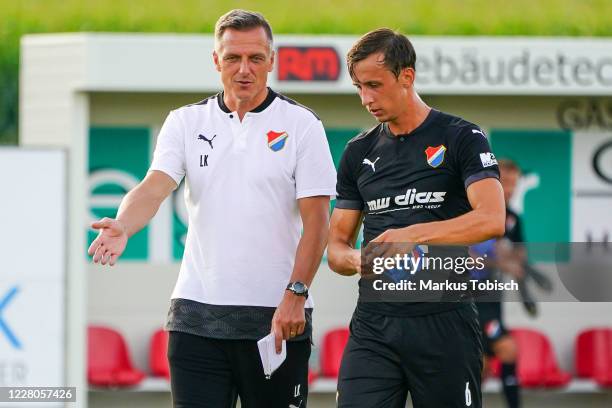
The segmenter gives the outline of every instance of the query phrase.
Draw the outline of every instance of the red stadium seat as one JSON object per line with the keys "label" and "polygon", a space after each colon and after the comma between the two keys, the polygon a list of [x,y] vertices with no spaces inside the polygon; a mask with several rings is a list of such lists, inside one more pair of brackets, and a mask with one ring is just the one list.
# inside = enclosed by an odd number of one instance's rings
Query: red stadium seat
{"label": "red stadium seat", "polygon": [[512,329],[511,333],[517,344],[518,352],[518,377],[523,387],[560,387],[565,385],[570,381],[571,377],[568,373],[561,371],[557,363],[553,348],[548,338],[543,334],[537,331],[530,329]]}
{"label": "red stadium seat", "polygon": [[578,336],[576,342],[575,354],[576,372],[579,377],[594,379],[600,386],[612,386],[612,328],[594,328],[581,332]]}
{"label": "red stadium seat", "polygon": [[129,355],[126,343],[120,333],[110,328],[92,326],[88,328],[88,380],[91,385],[107,387],[123,387],[138,385],[146,375],[133,367]]}
{"label": "red stadium seat", "polygon": [[313,371],[310,369],[309,368],[308,375],[308,383],[309,385],[313,383],[313,381],[317,379],[318,375],[317,372]]}
{"label": "red stadium seat", "polygon": [[490,375],[494,377],[500,377],[501,375],[501,364],[499,360],[495,357],[490,357],[488,360],[488,364],[489,372],[484,374],[489,375]]}
{"label": "red stadium seat", "polygon": [[[557,363],[553,348],[548,338],[543,334],[535,330],[529,329],[514,329],[510,331],[517,344],[518,354],[517,373],[521,386],[527,388],[549,387],[551,388],[564,386],[568,384],[571,378],[569,374],[561,370]],[[491,372],[498,377],[500,374],[500,362],[495,358],[490,361]]]}
{"label": "red stadium seat", "polygon": [[165,331],[160,329],[154,333],[151,339],[149,359],[151,372],[154,376],[164,377],[170,380],[170,375],[169,364],[167,356],[168,340],[168,333]]}
{"label": "red stadium seat", "polygon": [[349,328],[339,328],[327,332],[324,336],[321,348],[321,362],[320,376],[325,377],[330,377],[334,378],[338,377],[342,356],[349,337]]}

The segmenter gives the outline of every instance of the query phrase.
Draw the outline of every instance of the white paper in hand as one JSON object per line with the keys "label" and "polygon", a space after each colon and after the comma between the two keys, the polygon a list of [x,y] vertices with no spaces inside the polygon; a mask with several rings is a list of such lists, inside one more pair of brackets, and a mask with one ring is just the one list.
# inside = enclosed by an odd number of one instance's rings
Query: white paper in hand
{"label": "white paper in hand", "polygon": [[280,354],[276,353],[274,333],[271,333],[257,342],[260,355],[265,376],[268,380],[277,368],[283,363],[286,358],[286,340],[282,340],[282,350]]}

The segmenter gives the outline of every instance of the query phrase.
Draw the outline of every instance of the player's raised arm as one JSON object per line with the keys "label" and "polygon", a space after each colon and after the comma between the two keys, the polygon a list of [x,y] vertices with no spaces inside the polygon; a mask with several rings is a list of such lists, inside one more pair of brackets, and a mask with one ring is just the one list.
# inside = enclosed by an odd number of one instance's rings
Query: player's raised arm
{"label": "player's raised arm", "polygon": [[93,257],[94,263],[114,265],[125,249],[128,238],[143,228],[157,212],[162,202],[177,186],[173,178],[160,171],[150,171],[141,183],[125,195],[120,205],[116,219],[104,218],[96,222],[92,223],[91,227],[99,231],[98,237],[93,241],[88,250],[88,254]]}

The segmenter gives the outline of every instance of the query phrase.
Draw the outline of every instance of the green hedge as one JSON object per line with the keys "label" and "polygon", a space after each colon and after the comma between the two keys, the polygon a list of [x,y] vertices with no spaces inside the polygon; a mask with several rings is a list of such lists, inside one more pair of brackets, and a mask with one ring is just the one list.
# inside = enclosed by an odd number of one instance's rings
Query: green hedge
{"label": "green hedge", "polygon": [[467,0],[381,1],[349,0],[345,1],[313,0],[296,2],[271,0],[251,1],[207,1],[185,0],[166,1],[118,0],[97,1],[93,0],[0,0],[0,143],[17,143],[17,122],[19,39],[25,33],[94,31],[211,33],[216,19],[230,7],[240,7],[260,11],[270,20],[276,33],[302,33],[359,34],[374,28],[384,26],[398,29],[409,35],[506,35],[579,36],[612,36],[612,1],[546,0],[521,0],[505,1]]}

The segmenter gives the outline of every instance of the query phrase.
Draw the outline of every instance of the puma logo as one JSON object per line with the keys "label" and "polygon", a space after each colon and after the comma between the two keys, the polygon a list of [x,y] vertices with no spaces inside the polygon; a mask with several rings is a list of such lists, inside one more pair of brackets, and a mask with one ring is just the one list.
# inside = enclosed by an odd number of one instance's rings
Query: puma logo
{"label": "puma logo", "polygon": [[486,137],[484,133],[481,131],[476,129],[472,129],[472,133],[478,133],[482,135],[484,137]]}
{"label": "puma logo", "polygon": [[199,136],[198,134],[198,140],[203,140],[210,144],[211,149],[213,149],[213,145],[212,142],[216,135],[215,135],[210,139],[206,138],[205,136],[200,134]]}
{"label": "puma logo", "polygon": [[362,163],[368,165],[372,167],[373,172],[375,172],[375,166],[376,162],[381,158],[379,157],[378,157],[373,161],[375,162],[371,162],[369,159],[365,158]]}

